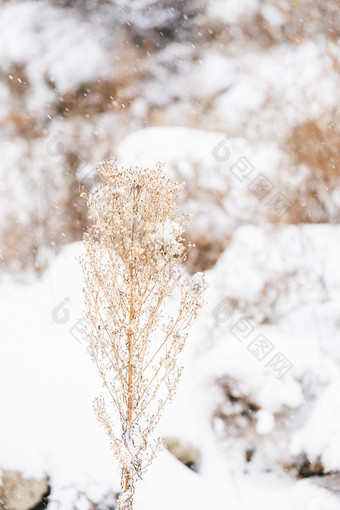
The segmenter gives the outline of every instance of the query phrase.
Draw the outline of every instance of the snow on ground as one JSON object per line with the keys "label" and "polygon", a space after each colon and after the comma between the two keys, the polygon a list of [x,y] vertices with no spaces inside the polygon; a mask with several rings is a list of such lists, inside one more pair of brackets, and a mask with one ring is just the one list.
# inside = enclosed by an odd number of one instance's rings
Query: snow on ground
{"label": "snow on ground", "polygon": [[[158,432],[165,436],[174,436],[194,444],[202,452],[198,474],[189,470],[167,452],[160,455],[136,492],[136,509],[154,508],[203,509],[215,505],[220,508],[266,508],[274,504],[278,508],[332,509],[340,508],[340,501],[329,492],[307,480],[296,482],[276,467],[277,453],[272,431],[277,427],[275,416],[282,408],[298,409],[307,404],[312,408],[304,423],[290,434],[287,441],[293,453],[305,452],[313,458],[320,455],[327,469],[339,469],[340,443],[337,436],[340,426],[337,405],[340,383],[338,374],[339,352],[335,352],[336,306],[340,283],[334,274],[340,249],[338,227],[317,225],[302,228],[290,226],[279,232],[264,231],[257,227],[242,227],[236,233],[232,243],[215,268],[207,273],[206,305],[190,335],[184,359],[186,369],[175,403],[166,411]],[[75,243],[64,248],[41,281],[32,284],[2,282],[2,328],[0,384],[2,420],[0,440],[1,462],[8,468],[21,470],[28,476],[48,474],[51,478],[51,501],[62,501],[62,508],[68,510],[82,491],[96,502],[107,492],[120,490],[117,467],[111,458],[105,435],[96,422],[91,407],[92,398],[100,392],[99,379],[87,356],[83,339],[77,328],[82,317],[82,276],[75,257],[81,253],[81,243]],[[247,300],[247,306],[256,310],[257,297],[266,284],[293,271],[303,288],[307,266],[316,282],[326,264],[329,270],[322,273],[328,294],[326,301],[323,286],[314,288],[314,294],[307,289],[306,303],[299,306],[294,300],[294,288],[287,287],[286,299],[278,304],[279,320],[269,324],[259,324],[255,311],[250,323],[256,332],[264,334],[294,365],[282,379],[256,357],[233,334],[228,320],[218,322],[214,309],[226,295]],[[232,446],[214,434],[211,427],[211,417],[219,397],[211,383],[220,375],[236,378],[245,391],[254,395],[261,408],[258,419],[258,433],[269,438],[264,453],[266,468],[273,472],[265,474],[255,456],[254,466],[260,466],[258,470],[246,465],[244,458],[245,442],[236,438]],[[312,320],[322,325],[323,314],[332,318],[325,341]],[[306,378],[310,378],[317,390],[310,403],[304,393]],[[283,248],[288,244],[292,247],[288,254]],[[303,230],[303,236],[297,237],[298,230]],[[326,249],[320,250],[319,239]]]}
{"label": "snow on ground", "polygon": [[[338,470],[340,455],[338,433],[340,427],[339,414],[335,393],[340,391],[338,374],[340,357],[338,325],[338,311],[340,303],[340,283],[337,273],[339,254],[339,226],[317,225],[292,226],[264,230],[254,226],[242,227],[236,231],[232,242],[208,276],[208,315],[205,319],[206,325],[210,319],[209,351],[207,369],[215,377],[227,374],[239,382],[245,393],[253,396],[263,411],[268,413],[265,419],[274,424],[273,453],[275,458],[275,415],[289,409],[303,409],[302,421],[286,440],[287,455],[306,453],[311,460],[316,461],[320,457],[327,471]],[[280,352],[286,359],[288,372],[281,373],[271,361]],[[267,343],[264,354],[258,338]],[[281,452],[277,457],[282,459],[285,455]]]}
{"label": "snow on ground", "polygon": [[[114,11],[103,2],[93,17],[78,9],[67,9],[42,0],[22,2],[2,2],[0,17],[0,53],[2,80],[0,84],[1,146],[1,214],[6,215],[11,207],[17,211],[17,221],[27,225],[30,209],[39,216],[41,207],[52,207],[45,194],[52,182],[61,195],[65,192],[61,177],[69,155],[80,155],[79,181],[93,170],[94,163],[116,149],[120,164],[152,166],[159,160],[166,163],[165,171],[187,183],[180,202],[180,210],[193,215],[188,231],[213,242],[222,241],[225,249],[214,268],[207,272],[206,304],[190,334],[183,360],[185,369],[178,393],[159,425],[159,435],[177,437],[200,450],[198,473],[191,471],[166,451],[162,452],[137,488],[135,510],[267,509],[340,510],[340,496],[315,484],[313,479],[296,480],[287,467],[305,458],[312,462],[321,461],[326,472],[340,471],[339,278],[340,233],[338,225],[285,225],[286,213],[259,200],[251,183],[260,174],[269,179],[272,195],[282,191],[277,182],[288,181],[288,189],[296,190],[303,181],[286,166],[281,143],[296,124],[329,113],[338,104],[338,47],[323,35],[293,43],[287,41],[264,48],[239,34],[259,11],[271,27],[282,28],[286,22],[277,7],[254,0],[216,0],[209,2],[207,16],[224,23],[234,40],[199,44],[184,40],[160,40],[158,51],[124,54],[121,60],[117,57],[116,24],[134,25],[136,40],[143,39],[148,29],[167,25],[169,11],[151,7],[159,2],[139,2],[135,11],[123,0]],[[90,510],[88,498],[96,502],[119,490],[119,475],[104,433],[98,425],[92,411],[92,399],[101,392],[100,380],[88,357],[80,328],[84,325],[81,273],[76,258],[82,251],[80,242],[66,245],[39,281],[29,277],[21,283],[1,274],[0,287],[1,332],[0,353],[0,468],[20,470],[27,477],[49,475],[52,491],[49,506],[52,510]],[[108,78],[113,81],[116,95],[92,114],[93,97],[83,106],[86,90],[76,101],[79,111],[58,113],[69,93]],[[5,82],[14,83],[11,68],[22,65],[30,86],[14,98]],[[27,119],[37,121],[36,133],[30,125],[19,134]],[[329,208],[338,206],[326,187]]]}

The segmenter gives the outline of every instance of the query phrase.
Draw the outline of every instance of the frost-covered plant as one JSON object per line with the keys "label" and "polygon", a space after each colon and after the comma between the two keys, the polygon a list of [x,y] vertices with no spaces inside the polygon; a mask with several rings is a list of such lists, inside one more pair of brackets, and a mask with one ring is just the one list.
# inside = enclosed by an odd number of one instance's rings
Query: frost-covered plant
{"label": "frost-covered plant", "polygon": [[[202,276],[198,274],[191,278],[183,274],[182,265],[187,253],[182,236],[188,220],[186,216],[176,216],[176,198],[183,184],[173,182],[164,174],[159,164],[155,169],[127,168],[117,168],[114,159],[104,162],[98,167],[102,185],[87,199],[93,224],[84,236],[85,255],[81,262],[84,271],[85,283],[84,289],[88,320],[91,325],[89,339],[91,356],[98,370],[109,397],[106,403],[102,397],[95,400],[95,412],[100,423],[104,426],[109,437],[112,450],[120,465],[122,477],[119,509],[131,509],[136,483],[151,463],[160,444],[160,440],[154,436],[154,430],[165,404],[172,399],[182,370],[178,365],[178,357],[183,348],[187,334],[187,329],[202,303],[201,292],[204,286]],[[178,305],[174,313],[167,313],[166,301],[176,288],[178,292]]]}

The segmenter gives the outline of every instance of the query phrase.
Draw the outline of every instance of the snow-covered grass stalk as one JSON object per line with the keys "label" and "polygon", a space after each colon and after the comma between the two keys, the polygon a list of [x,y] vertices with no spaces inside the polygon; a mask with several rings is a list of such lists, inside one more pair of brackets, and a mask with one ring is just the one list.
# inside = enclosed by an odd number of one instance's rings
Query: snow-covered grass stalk
{"label": "snow-covered grass stalk", "polygon": [[[184,184],[172,181],[164,174],[160,164],[155,169],[129,168],[117,168],[114,159],[104,162],[98,167],[102,185],[87,199],[93,224],[84,236],[86,253],[81,262],[85,279],[85,298],[88,319],[92,327],[89,337],[91,357],[97,367],[108,396],[106,403],[102,397],[96,399],[95,410],[98,420],[106,429],[114,455],[118,459],[121,470],[121,494],[119,500],[119,510],[132,509],[132,505],[136,482],[148,468],[160,444],[160,440],[153,433],[165,404],[172,399],[182,370],[178,365],[178,357],[183,348],[187,334],[187,329],[202,303],[203,280],[201,276],[188,277],[183,275],[182,264],[186,257],[187,249],[183,243],[183,235],[188,218],[176,214],[176,197]],[[178,306],[172,315],[166,314],[165,302],[176,288],[179,292]]]}

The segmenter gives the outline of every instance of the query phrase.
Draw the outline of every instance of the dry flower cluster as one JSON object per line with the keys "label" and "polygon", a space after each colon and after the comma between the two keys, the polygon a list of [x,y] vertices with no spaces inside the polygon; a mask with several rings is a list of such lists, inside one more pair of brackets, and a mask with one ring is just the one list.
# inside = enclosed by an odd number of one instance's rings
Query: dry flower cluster
{"label": "dry flower cluster", "polygon": [[[106,429],[114,455],[119,460],[122,476],[121,494],[119,500],[119,509],[131,509],[136,483],[151,463],[161,442],[153,433],[165,404],[172,399],[181,373],[177,358],[183,348],[187,335],[186,331],[202,303],[203,278],[200,273],[190,278],[183,274],[182,265],[188,250],[183,243],[183,235],[188,218],[176,215],[176,197],[184,184],[171,181],[163,172],[161,165],[152,170],[139,168],[118,168],[114,159],[101,163],[98,170],[103,184],[87,198],[93,224],[84,236],[86,255],[81,261],[85,279],[85,298],[88,321],[91,326],[89,335],[90,351],[109,396],[108,408],[102,396],[95,401],[95,411],[99,421]],[[179,297],[176,313],[169,315],[166,303],[175,289]]]}

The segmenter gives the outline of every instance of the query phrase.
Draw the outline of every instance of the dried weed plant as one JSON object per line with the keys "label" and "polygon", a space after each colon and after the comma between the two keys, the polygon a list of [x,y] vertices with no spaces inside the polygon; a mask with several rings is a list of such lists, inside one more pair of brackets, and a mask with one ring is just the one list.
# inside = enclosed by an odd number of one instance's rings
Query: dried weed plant
{"label": "dried weed plant", "polygon": [[[108,434],[114,456],[118,459],[121,470],[121,494],[119,500],[119,509],[132,509],[135,485],[152,461],[161,443],[154,431],[166,403],[172,399],[181,373],[177,360],[185,344],[187,329],[202,303],[203,278],[201,274],[190,277],[183,275],[182,265],[189,249],[183,245],[183,234],[189,218],[176,215],[176,198],[184,183],[171,181],[163,172],[161,165],[152,170],[139,168],[117,168],[114,158],[100,164],[98,169],[102,184],[92,195],[86,196],[93,224],[84,236],[85,256],[81,261],[85,279],[84,289],[88,320],[91,327],[89,338],[91,356],[98,370],[109,397],[106,403],[102,397],[95,400],[95,413]],[[178,305],[175,313],[168,313],[169,309],[164,303],[174,304],[173,291],[178,292]]]}

